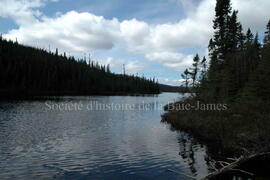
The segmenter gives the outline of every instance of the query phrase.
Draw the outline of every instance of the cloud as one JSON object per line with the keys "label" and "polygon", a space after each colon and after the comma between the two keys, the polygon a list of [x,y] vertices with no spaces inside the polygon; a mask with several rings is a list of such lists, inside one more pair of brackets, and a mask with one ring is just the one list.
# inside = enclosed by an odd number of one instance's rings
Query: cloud
{"label": "cloud", "polygon": [[147,43],[150,32],[150,28],[148,24],[145,22],[139,21],[135,19],[131,19],[133,20],[126,20],[120,23],[120,29],[121,37],[125,44],[125,45],[129,51],[134,52],[143,52],[147,46]]}
{"label": "cloud", "polygon": [[112,49],[117,39],[119,27],[119,23],[117,19],[107,20],[100,16],[96,16],[92,14],[88,13],[80,13],[73,11],[67,13],[54,18],[42,17],[41,20],[26,27],[22,25],[19,29],[11,30],[4,36],[9,39],[13,39],[17,38],[20,42],[25,44],[36,45],[35,43],[38,42],[39,46],[44,47],[48,47],[48,45],[51,45],[65,51],[72,52],[88,52],[92,50],[103,49]]}
{"label": "cloud", "polygon": [[12,19],[19,25],[23,25],[27,24],[34,23],[37,21],[35,17],[40,15],[40,13],[38,10],[34,10],[31,8],[37,8],[43,6],[43,3],[39,0],[33,0],[35,1],[28,0],[24,1],[12,0],[1,0],[0,3],[0,16],[3,17],[8,17]]}
{"label": "cloud", "polygon": [[37,18],[41,16],[43,14],[38,10],[36,8],[44,7],[46,2],[56,2],[59,0],[1,0],[0,3],[0,17],[8,17],[12,19],[19,25],[27,25],[38,22]]}
{"label": "cloud", "polygon": [[174,2],[178,4],[182,7],[183,7],[184,10],[187,15],[188,15],[196,9],[196,4],[195,0],[167,0],[170,2]]}
{"label": "cloud", "polygon": [[232,7],[239,10],[239,19],[240,21],[243,25],[245,29],[249,28],[249,27],[254,31],[263,32],[265,31],[267,22],[270,20],[270,10],[269,12],[270,5],[270,1],[268,0],[232,0]]}
{"label": "cloud", "polygon": [[194,55],[185,55],[180,53],[166,52],[155,52],[157,53],[146,54],[146,58],[151,61],[155,61],[160,63],[168,67],[176,70],[177,71],[182,71],[187,67],[191,65],[193,60]]}
{"label": "cloud", "polygon": [[[86,52],[94,50],[107,50],[118,46],[130,52],[146,55],[150,53],[181,50],[181,48],[185,48],[195,46],[202,46],[207,42],[211,32],[208,24],[212,22],[208,14],[203,12],[209,8],[208,4],[202,3],[194,15],[175,23],[160,24],[152,26],[145,22],[134,19],[121,21],[121,22],[116,19],[109,19],[89,13],[79,13],[75,11],[71,11],[64,14],[60,14],[55,17],[47,17],[40,13],[37,19],[34,9],[44,5],[45,0],[30,0],[22,1],[12,0],[10,1],[4,0],[6,6],[10,7],[4,14],[12,17],[19,26],[19,29],[13,29],[3,36],[14,41],[16,37],[19,42],[35,46],[44,47],[48,47],[50,44],[52,48],[58,47],[61,50],[71,52]],[[21,10],[30,16],[22,16],[23,20],[17,17],[13,17],[14,12],[18,10],[20,6],[25,7]]]}
{"label": "cloud", "polygon": [[114,70],[120,72],[122,72],[123,65],[125,65],[125,69],[127,74],[135,74],[140,73],[144,71],[148,68],[146,64],[142,62],[138,61],[123,59],[119,59],[111,57],[107,57],[106,59],[97,60],[101,63],[106,65],[109,64],[113,71]]}
{"label": "cloud", "polygon": [[144,70],[148,67],[143,63],[141,63],[137,61],[132,61],[134,62],[128,62],[125,67],[126,67],[126,72],[131,73],[129,74],[134,74],[139,72],[143,72],[143,70]]}
{"label": "cloud", "polygon": [[212,34],[212,18],[214,14],[213,10],[215,5],[214,1],[204,0],[196,9],[191,15],[186,18],[181,20],[176,23],[169,23],[153,25],[152,26],[144,22],[139,21],[135,20],[123,21],[121,25],[122,34],[128,44],[129,51],[134,52],[141,52],[143,53],[151,51],[171,51],[180,50],[183,48],[198,46],[205,46]]}
{"label": "cloud", "polygon": [[181,85],[183,81],[180,79],[173,79],[165,78],[164,80],[165,84],[176,86],[180,86]]}

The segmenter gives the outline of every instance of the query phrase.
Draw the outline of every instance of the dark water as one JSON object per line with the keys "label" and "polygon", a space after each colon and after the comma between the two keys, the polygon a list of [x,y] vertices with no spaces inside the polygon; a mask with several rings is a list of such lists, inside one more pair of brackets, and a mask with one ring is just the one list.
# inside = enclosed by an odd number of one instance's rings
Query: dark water
{"label": "dark water", "polygon": [[[180,97],[180,94],[165,93],[158,96],[136,97],[128,96],[64,97],[57,100],[41,101],[0,102],[0,180],[14,179],[27,180],[32,179],[36,180],[63,179],[132,179],[136,180],[153,179],[177,179],[186,180],[183,176],[168,172],[167,169],[172,169],[185,174],[200,177],[208,172],[205,160],[206,154],[206,148],[184,133],[173,132],[164,124],[160,122],[163,111],[160,107]],[[104,104],[112,106],[102,110],[99,106]],[[127,104],[134,106],[118,108]]]}

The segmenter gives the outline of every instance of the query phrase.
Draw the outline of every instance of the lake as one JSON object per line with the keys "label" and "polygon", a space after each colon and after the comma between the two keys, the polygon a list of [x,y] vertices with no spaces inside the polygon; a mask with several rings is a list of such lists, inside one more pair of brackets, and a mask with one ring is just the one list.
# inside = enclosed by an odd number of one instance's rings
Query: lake
{"label": "lake", "polygon": [[178,172],[197,177],[205,176],[208,171],[206,160],[207,156],[207,148],[185,133],[171,131],[168,125],[161,122],[162,107],[169,102],[179,99],[182,95],[175,93],[163,93],[155,96],[98,96],[76,97],[63,97],[55,99],[31,101],[18,101],[0,102],[0,180],[12,180],[16,179],[25,180],[33,179],[37,180],[62,179],[68,180],[101,179],[128,179],[132,180],[159,179],[179,179],[184,180],[190,178],[166,171],[172,169]]}

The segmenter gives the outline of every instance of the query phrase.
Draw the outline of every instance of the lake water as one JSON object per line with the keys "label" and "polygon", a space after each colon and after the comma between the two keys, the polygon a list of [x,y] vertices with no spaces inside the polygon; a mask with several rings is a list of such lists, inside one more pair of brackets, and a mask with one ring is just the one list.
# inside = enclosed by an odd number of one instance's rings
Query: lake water
{"label": "lake water", "polygon": [[178,172],[198,177],[207,174],[208,170],[206,163],[206,148],[191,137],[184,133],[171,131],[167,125],[161,123],[162,106],[179,98],[181,94],[171,93],[164,93],[157,96],[101,96],[79,97],[62,97],[56,100],[0,102],[0,180],[28,180],[32,179],[37,180],[62,179],[69,180],[100,179],[104,180],[125,179],[135,180],[154,179],[173,179],[190,179],[174,173],[167,172],[167,169],[172,169]]}

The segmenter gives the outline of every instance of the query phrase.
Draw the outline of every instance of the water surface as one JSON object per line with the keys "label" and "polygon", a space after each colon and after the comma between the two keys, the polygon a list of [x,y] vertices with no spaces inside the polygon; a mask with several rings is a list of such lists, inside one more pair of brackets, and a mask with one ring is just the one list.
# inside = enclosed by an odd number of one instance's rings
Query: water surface
{"label": "water surface", "polygon": [[[186,180],[183,176],[168,172],[167,169],[172,169],[182,173],[198,177],[204,175],[208,172],[205,160],[206,156],[206,148],[191,137],[184,133],[171,131],[165,124],[161,123],[162,106],[179,98],[181,94],[171,93],[164,93],[157,96],[102,96],[80,97],[62,97],[56,100],[36,101],[22,101],[0,102],[0,180],[11,180],[15,179],[26,180],[33,179],[37,180],[62,179],[83,179],[132,179],[136,180],[153,179],[177,179]],[[121,108],[118,107],[129,104],[133,106]],[[103,105],[111,105],[104,109],[99,108]]]}

